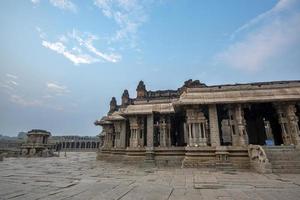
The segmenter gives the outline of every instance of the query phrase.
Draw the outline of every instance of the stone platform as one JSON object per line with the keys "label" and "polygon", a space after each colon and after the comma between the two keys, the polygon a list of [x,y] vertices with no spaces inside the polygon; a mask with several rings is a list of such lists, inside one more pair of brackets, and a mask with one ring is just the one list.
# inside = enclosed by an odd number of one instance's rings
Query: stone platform
{"label": "stone platform", "polygon": [[259,174],[254,172],[244,171],[225,172],[210,169],[172,168],[141,168],[131,165],[127,165],[116,162],[112,164],[102,161],[95,161],[96,153],[84,152],[77,153],[69,152],[66,158],[61,153],[61,157],[41,158],[8,158],[0,163],[0,199],[28,199],[32,200],[37,199],[53,199],[57,200],[64,199],[98,199],[102,200],[115,199],[121,200],[144,199],[151,199],[155,200],[166,199],[172,200],[193,199],[234,199],[238,200],[247,199],[292,199],[300,199],[300,174]]}

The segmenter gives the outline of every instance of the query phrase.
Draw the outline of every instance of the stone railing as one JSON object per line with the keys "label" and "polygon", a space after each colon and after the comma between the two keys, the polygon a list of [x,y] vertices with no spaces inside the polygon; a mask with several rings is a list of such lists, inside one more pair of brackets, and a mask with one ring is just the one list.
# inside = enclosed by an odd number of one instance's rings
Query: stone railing
{"label": "stone railing", "polygon": [[263,148],[259,145],[249,145],[248,150],[248,152],[250,160],[251,167],[260,173],[272,173],[272,169],[271,164],[268,159],[266,154]]}

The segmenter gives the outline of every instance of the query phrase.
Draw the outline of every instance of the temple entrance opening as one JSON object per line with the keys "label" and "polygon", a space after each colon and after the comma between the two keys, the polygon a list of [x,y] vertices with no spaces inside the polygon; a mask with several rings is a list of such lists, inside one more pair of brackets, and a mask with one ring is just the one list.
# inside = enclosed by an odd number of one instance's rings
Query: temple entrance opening
{"label": "temple entrance opening", "polygon": [[257,103],[255,104],[251,104],[244,109],[244,114],[247,126],[246,126],[249,139],[249,144],[264,145],[279,145],[283,144],[281,132],[281,128],[278,122],[278,119],[276,111],[272,103]]}

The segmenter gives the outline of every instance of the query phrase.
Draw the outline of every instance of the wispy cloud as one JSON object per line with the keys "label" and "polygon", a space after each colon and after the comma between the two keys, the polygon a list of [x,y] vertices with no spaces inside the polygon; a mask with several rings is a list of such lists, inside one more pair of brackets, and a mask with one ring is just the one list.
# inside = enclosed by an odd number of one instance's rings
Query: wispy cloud
{"label": "wispy cloud", "polygon": [[[38,99],[26,98],[25,96],[15,95],[17,94],[14,94],[10,95],[10,102],[19,105],[23,107],[35,107],[51,109],[59,111],[61,111],[65,110],[63,106],[56,104],[54,104],[50,102],[45,101],[45,99]],[[71,107],[73,107],[72,104]]]}
{"label": "wispy cloud", "polygon": [[90,64],[95,62],[98,61],[98,60],[88,55],[74,52],[74,51],[67,50],[67,49],[64,44],[60,42],[56,42],[42,41],[42,45],[47,48],[65,56],[65,57],[71,61],[76,65],[81,64]]}
{"label": "wispy cloud", "polygon": [[293,6],[296,2],[298,0],[279,0],[277,4],[269,10],[259,15],[243,25],[233,32],[231,36],[232,39],[238,34],[250,28],[271,17],[277,17],[279,13],[286,11],[288,11],[293,8]]}
{"label": "wispy cloud", "polygon": [[40,0],[32,0],[30,1],[34,4],[39,4],[40,2]]}
{"label": "wispy cloud", "polygon": [[[295,8],[299,7],[299,1],[293,0],[280,0],[273,8],[259,15],[236,30],[232,35],[233,42],[223,51],[216,55],[217,62],[239,69],[251,71],[256,71],[264,67],[270,61],[274,58],[279,56],[293,48],[295,46],[300,44],[300,12]],[[236,38],[237,36],[241,36],[240,38]]]}
{"label": "wispy cloud", "polygon": [[36,106],[40,106],[44,104],[39,100],[35,100],[37,99],[33,100],[27,99],[22,96],[20,96],[15,94],[10,96],[10,101],[16,104],[27,107],[30,106],[28,107]]}
{"label": "wispy cloud", "polygon": [[119,29],[115,33],[110,40],[114,42],[122,40],[126,40],[129,41],[131,46],[134,47],[136,46],[137,33],[141,25],[145,22],[147,18],[146,11],[146,6],[152,1],[124,0],[94,0],[95,5],[100,8],[104,16],[108,18],[113,20],[118,25]]}
{"label": "wispy cloud", "polygon": [[118,54],[111,51],[111,49],[109,53],[104,53],[95,47],[94,42],[98,39],[95,35],[88,33],[82,33],[76,30],[74,30],[70,33],[65,34],[60,36],[57,41],[53,42],[47,41],[45,34],[44,34],[39,27],[37,30],[39,33],[42,40],[42,45],[47,48],[54,51],[59,54],[64,56],[76,65],[83,64],[89,64],[102,61],[110,62],[115,63],[121,60],[121,55]]}
{"label": "wispy cloud", "polygon": [[[58,83],[53,81],[46,82],[44,86],[38,90],[34,90],[34,92],[29,95],[25,92],[27,87],[22,83],[22,79],[17,76],[13,74],[7,73],[4,77],[0,77],[0,93],[4,94],[10,102],[23,107],[40,107],[57,110],[61,111],[65,108],[60,104],[61,100],[71,97],[67,94],[71,93],[67,86]],[[34,89],[31,86],[30,90]],[[72,102],[70,99],[70,105]],[[74,107],[71,104],[70,107]]]}
{"label": "wispy cloud", "polygon": [[[77,12],[77,6],[70,0],[49,0],[50,4],[53,6],[58,8],[62,10],[66,10],[74,12]],[[35,5],[41,4],[40,3],[41,1],[39,0],[31,0],[31,2]]]}
{"label": "wispy cloud", "polygon": [[60,9],[65,10],[69,10],[73,12],[76,12],[77,11],[77,7],[72,1],[68,0],[50,0],[50,3],[54,6]]}
{"label": "wispy cloud", "polygon": [[47,89],[51,92],[57,95],[62,95],[70,92],[70,91],[66,86],[58,84],[59,83],[51,82],[47,82],[46,85]]}
{"label": "wispy cloud", "polygon": [[115,63],[119,61],[121,58],[122,57],[118,54],[112,53],[108,54],[100,52],[98,49],[97,50],[93,44],[93,41],[97,40],[98,38],[94,35],[88,33],[86,34],[82,34],[79,32],[75,30],[73,30],[72,34],[69,34],[70,37],[74,39],[78,42],[80,46],[85,47],[89,52],[93,53],[100,58],[101,58],[106,61]]}
{"label": "wispy cloud", "polygon": [[8,74],[7,72],[6,77],[14,79],[18,79],[18,76],[12,74]]}
{"label": "wispy cloud", "polygon": [[7,73],[5,76],[4,80],[1,80],[0,83],[0,87],[1,87],[7,90],[7,92],[10,92],[16,89],[16,87],[20,84],[17,82],[18,78],[16,75],[15,75]]}

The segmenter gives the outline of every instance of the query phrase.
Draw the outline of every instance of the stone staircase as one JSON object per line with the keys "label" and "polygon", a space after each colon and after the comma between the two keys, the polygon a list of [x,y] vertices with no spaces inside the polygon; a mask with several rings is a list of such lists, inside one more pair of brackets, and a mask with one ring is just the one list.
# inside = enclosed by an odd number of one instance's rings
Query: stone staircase
{"label": "stone staircase", "polygon": [[263,146],[263,148],[265,152],[268,159],[272,166],[272,172],[275,173],[300,173],[300,149],[295,148],[295,146]]}
{"label": "stone staircase", "polygon": [[215,165],[216,169],[221,171],[232,172],[237,170],[233,167],[233,165],[230,161],[222,162],[217,161]]}

